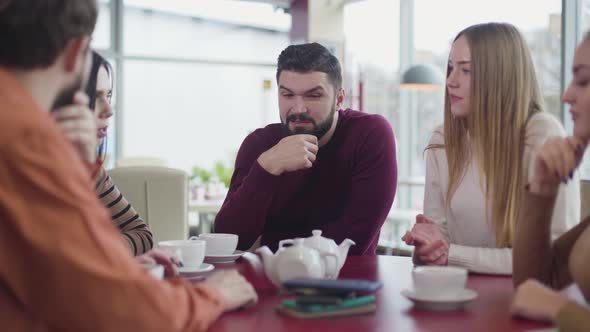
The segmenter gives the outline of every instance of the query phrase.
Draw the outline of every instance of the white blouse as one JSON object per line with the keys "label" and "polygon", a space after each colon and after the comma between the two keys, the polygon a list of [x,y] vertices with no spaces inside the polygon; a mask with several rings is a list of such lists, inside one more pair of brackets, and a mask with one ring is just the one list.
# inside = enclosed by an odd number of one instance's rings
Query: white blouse
{"label": "white blouse", "polygon": [[[448,208],[445,205],[445,198],[448,186],[448,166],[445,149],[429,149],[426,154],[426,177],[424,203],[424,213],[426,217],[436,223],[450,244],[448,263],[451,265],[464,267],[473,272],[496,274],[512,274],[512,248],[496,248],[495,234],[491,226],[490,211],[486,206],[484,185],[475,160],[470,161],[464,176],[459,183]],[[580,192],[578,175],[574,174],[573,179],[560,187],[552,220],[552,237],[557,237],[577,224],[580,219]],[[530,167],[531,153],[535,147],[551,137],[566,135],[565,129],[553,116],[546,112],[539,112],[530,119],[527,126],[524,164],[527,171]],[[444,144],[443,127],[439,126],[430,139],[430,144]]]}

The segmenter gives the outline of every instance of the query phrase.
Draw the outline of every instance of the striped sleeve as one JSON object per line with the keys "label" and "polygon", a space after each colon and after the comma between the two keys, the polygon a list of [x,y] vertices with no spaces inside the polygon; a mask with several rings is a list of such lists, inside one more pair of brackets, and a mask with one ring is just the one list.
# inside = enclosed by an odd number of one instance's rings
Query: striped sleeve
{"label": "striped sleeve", "polygon": [[121,193],[112,181],[111,177],[107,174],[105,169],[102,166],[97,177],[96,188],[96,193],[104,206],[109,210],[112,220],[122,233],[123,238],[125,239],[134,255],[140,255],[148,251],[153,248],[153,236],[147,225]]}

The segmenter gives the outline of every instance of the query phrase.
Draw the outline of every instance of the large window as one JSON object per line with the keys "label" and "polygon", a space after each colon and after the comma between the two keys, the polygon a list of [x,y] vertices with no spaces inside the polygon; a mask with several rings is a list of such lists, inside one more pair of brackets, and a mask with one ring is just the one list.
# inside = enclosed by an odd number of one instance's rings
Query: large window
{"label": "large window", "polygon": [[290,16],[269,4],[240,1],[201,0],[197,2],[190,0],[99,0],[100,14],[92,45],[112,61],[116,70],[115,117],[109,135],[109,151],[119,158],[132,157],[156,157],[165,160],[169,166],[190,171],[195,165],[209,170],[220,160],[230,167],[241,142],[249,132],[268,123],[278,121],[275,76],[276,57],[289,43]]}
{"label": "large window", "polygon": [[221,161],[232,166],[236,152],[245,136],[255,129],[278,120],[276,84],[272,89],[265,89],[264,80],[274,82],[274,68],[234,65],[162,62],[158,61],[128,60],[125,65],[123,89],[125,93],[124,104],[123,130],[124,140],[122,156],[156,156],[163,158],[176,167],[188,170],[195,166],[203,168],[211,168],[216,161]]}
{"label": "large window", "polygon": [[[252,12],[252,3],[235,3],[230,6],[221,2],[214,2],[210,1],[206,4],[198,5],[185,1],[176,1],[176,5],[155,5],[146,6],[144,1],[128,0],[125,7],[123,44],[124,52],[128,55],[217,60],[217,61],[250,62],[264,64],[271,64],[275,62],[279,52],[283,49],[288,41],[287,34],[287,27],[276,26],[272,28],[264,25],[251,23],[246,20],[239,21],[228,16],[214,15],[219,7],[238,12]],[[262,5],[268,10],[256,11],[264,16],[276,15],[270,6]]]}
{"label": "large window", "polygon": [[96,25],[92,40],[92,47],[103,50],[111,48],[111,14],[110,5],[111,5],[109,0],[99,0],[98,3],[99,10],[99,14]]}

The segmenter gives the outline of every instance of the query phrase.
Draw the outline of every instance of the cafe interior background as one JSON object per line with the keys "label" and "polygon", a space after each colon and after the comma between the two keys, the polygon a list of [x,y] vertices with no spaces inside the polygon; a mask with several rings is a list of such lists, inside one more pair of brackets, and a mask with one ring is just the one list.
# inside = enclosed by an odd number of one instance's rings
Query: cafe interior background
{"label": "cafe interior background", "polygon": [[[459,31],[472,24],[493,21],[512,23],[523,32],[532,52],[548,110],[558,117],[571,133],[572,124],[566,106],[560,102],[560,95],[571,78],[570,68],[575,47],[590,26],[590,0],[271,0],[99,0],[100,14],[92,46],[113,63],[115,71],[114,115],[108,134],[108,169],[130,164],[157,164],[185,171],[190,176],[188,224],[202,232],[204,221],[211,222],[223,199],[232,171],[236,153],[245,136],[257,128],[279,121],[275,73],[277,56],[288,44],[316,41],[328,47],[342,62],[346,97],[345,106],[364,112],[381,114],[390,121],[396,136],[399,183],[394,205],[381,233],[381,252],[407,255],[408,249],[399,239],[422,208],[425,169],[423,151],[434,128],[443,122],[444,75],[451,41]],[[590,179],[590,162],[586,160],[581,174],[584,181]],[[587,187],[583,182],[582,192],[583,198]],[[588,214],[582,205],[583,216]]]}

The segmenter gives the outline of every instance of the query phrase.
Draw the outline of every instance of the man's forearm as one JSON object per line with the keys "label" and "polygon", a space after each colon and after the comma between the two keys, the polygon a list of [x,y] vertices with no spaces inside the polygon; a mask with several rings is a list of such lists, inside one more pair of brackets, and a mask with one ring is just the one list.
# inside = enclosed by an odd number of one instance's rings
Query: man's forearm
{"label": "man's forearm", "polygon": [[256,161],[250,171],[241,181],[240,185],[229,193],[221,209],[217,215],[214,226],[216,232],[238,234],[239,238],[238,249],[244,250],[250,247],[262,233],[275,191],[279,181],[279,177],[273,175],[264,170]]}

